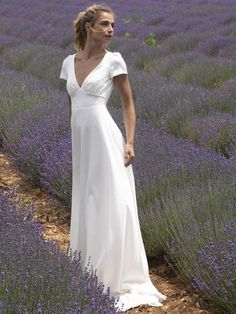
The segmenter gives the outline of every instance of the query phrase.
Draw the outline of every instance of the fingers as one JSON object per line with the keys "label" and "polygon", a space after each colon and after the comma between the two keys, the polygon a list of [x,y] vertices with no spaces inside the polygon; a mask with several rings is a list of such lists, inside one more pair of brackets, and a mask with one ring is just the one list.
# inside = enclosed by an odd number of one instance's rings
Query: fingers
{"label": "fingers", "polygon": [[133,146],[134,145],[128,144],[125,145],[124,154],[124,160],[125,160],[124,164],[127,168],[130,165],[135,157]]}
{"label": "fingers", "polygon": [[127,162],[123,165],[126,167],[127,167],[133,162],[131,160]]}
{"label": "fingers", "polygon": [[135,157],[135,155],[133,153],[129,152],[125,154],[125,164],[123,164],[127,167],[131,164]]}

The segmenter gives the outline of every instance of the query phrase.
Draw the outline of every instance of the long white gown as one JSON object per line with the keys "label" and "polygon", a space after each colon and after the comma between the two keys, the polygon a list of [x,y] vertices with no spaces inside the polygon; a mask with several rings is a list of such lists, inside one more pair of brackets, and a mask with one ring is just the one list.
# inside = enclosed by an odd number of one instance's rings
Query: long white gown
{"label": "long white gown", "polygon": [[120,53],[107,51],[100,62],[87,76],[80,87],[75,76],[75,54],[69,55],[63,60],[60,77],[67,81],[66,88],[72,102],[71,128],[72,132],[72,201],[70,235],[70,249],[75,253],[81,250],[83,265],[86,266],[90,256],[90,263],[97,272],[98,280],[111,289],[111,294],[118,298],[117,307],[123,311],[144,304],[155,306],[162,306],[162,303],[167,297],[156,289],[150,280],[147,260],[140,228],[137,207],[135,185],[132,166],[124,167],[124,147],[125,141],[120,130],[107,109],[107,103],[113,88],[112,78],[117,75],[128,73],[125,61]]}

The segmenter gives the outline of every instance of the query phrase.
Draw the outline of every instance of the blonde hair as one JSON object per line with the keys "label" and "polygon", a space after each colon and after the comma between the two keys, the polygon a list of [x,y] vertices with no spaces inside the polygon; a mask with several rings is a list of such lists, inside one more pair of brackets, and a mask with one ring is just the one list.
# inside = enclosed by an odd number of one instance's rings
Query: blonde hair
{"label": "blonde hair", "polygon": [[76,18],[73,22],[73,27],[76,33],[74,41],[74,47],[77,51],[82,50],[84,49],[87,38],[87,32],[85,26],[85,22],[91,23],[92,27],[93,26],[99,16],[100,12],[106,12],[111,13],[115,18],[115,14],[109,6],[103,5],[94,4],[90,6],[84,11],[80,12]]}

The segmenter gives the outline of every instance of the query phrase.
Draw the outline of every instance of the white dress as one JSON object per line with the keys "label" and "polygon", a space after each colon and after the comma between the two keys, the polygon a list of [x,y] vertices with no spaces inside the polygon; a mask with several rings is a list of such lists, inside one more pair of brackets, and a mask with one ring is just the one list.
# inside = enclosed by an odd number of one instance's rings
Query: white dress
{"label": "white dress", "polygon": [[81,250],[83,266],[87,265],[88,259],[96,272],[99,281],[105,285],[105,289],[109,286],[112,295],[120,298],[116,306],[124,311],[142,304],[148,304],[154,306],[163,306],[161,302],[167,298],[155,288],[150,279],[148,265],[140,228],[137,207],[135,185],[132,166],[124,167],[124,147],[125,141],[120,130],[107,109],[107,103],[112,92],[113,86],[112,77],[121,74],[127,74],[127,68],[124,60],[120,53],[107,51],[100,63],[88,74],[80,87],[75,76],[74,58],[76,54],[68,55],[63,61],[60,78],[65,79],[67,92],[71,96],[72,106],[71,124],[72,136],[72,201],[70,235],[70,249],[75,253]]}

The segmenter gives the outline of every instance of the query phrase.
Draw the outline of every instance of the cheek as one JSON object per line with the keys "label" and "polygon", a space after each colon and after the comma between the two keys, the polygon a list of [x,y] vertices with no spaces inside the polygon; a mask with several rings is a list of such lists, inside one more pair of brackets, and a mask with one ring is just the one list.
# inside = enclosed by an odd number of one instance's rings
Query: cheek
{"label": "cheek", "polygon": [[98,26],[96,30],[100,32],[95,33],[98,34],[103,34],[105,32],[104,28],[100,26],[99,28]]}

